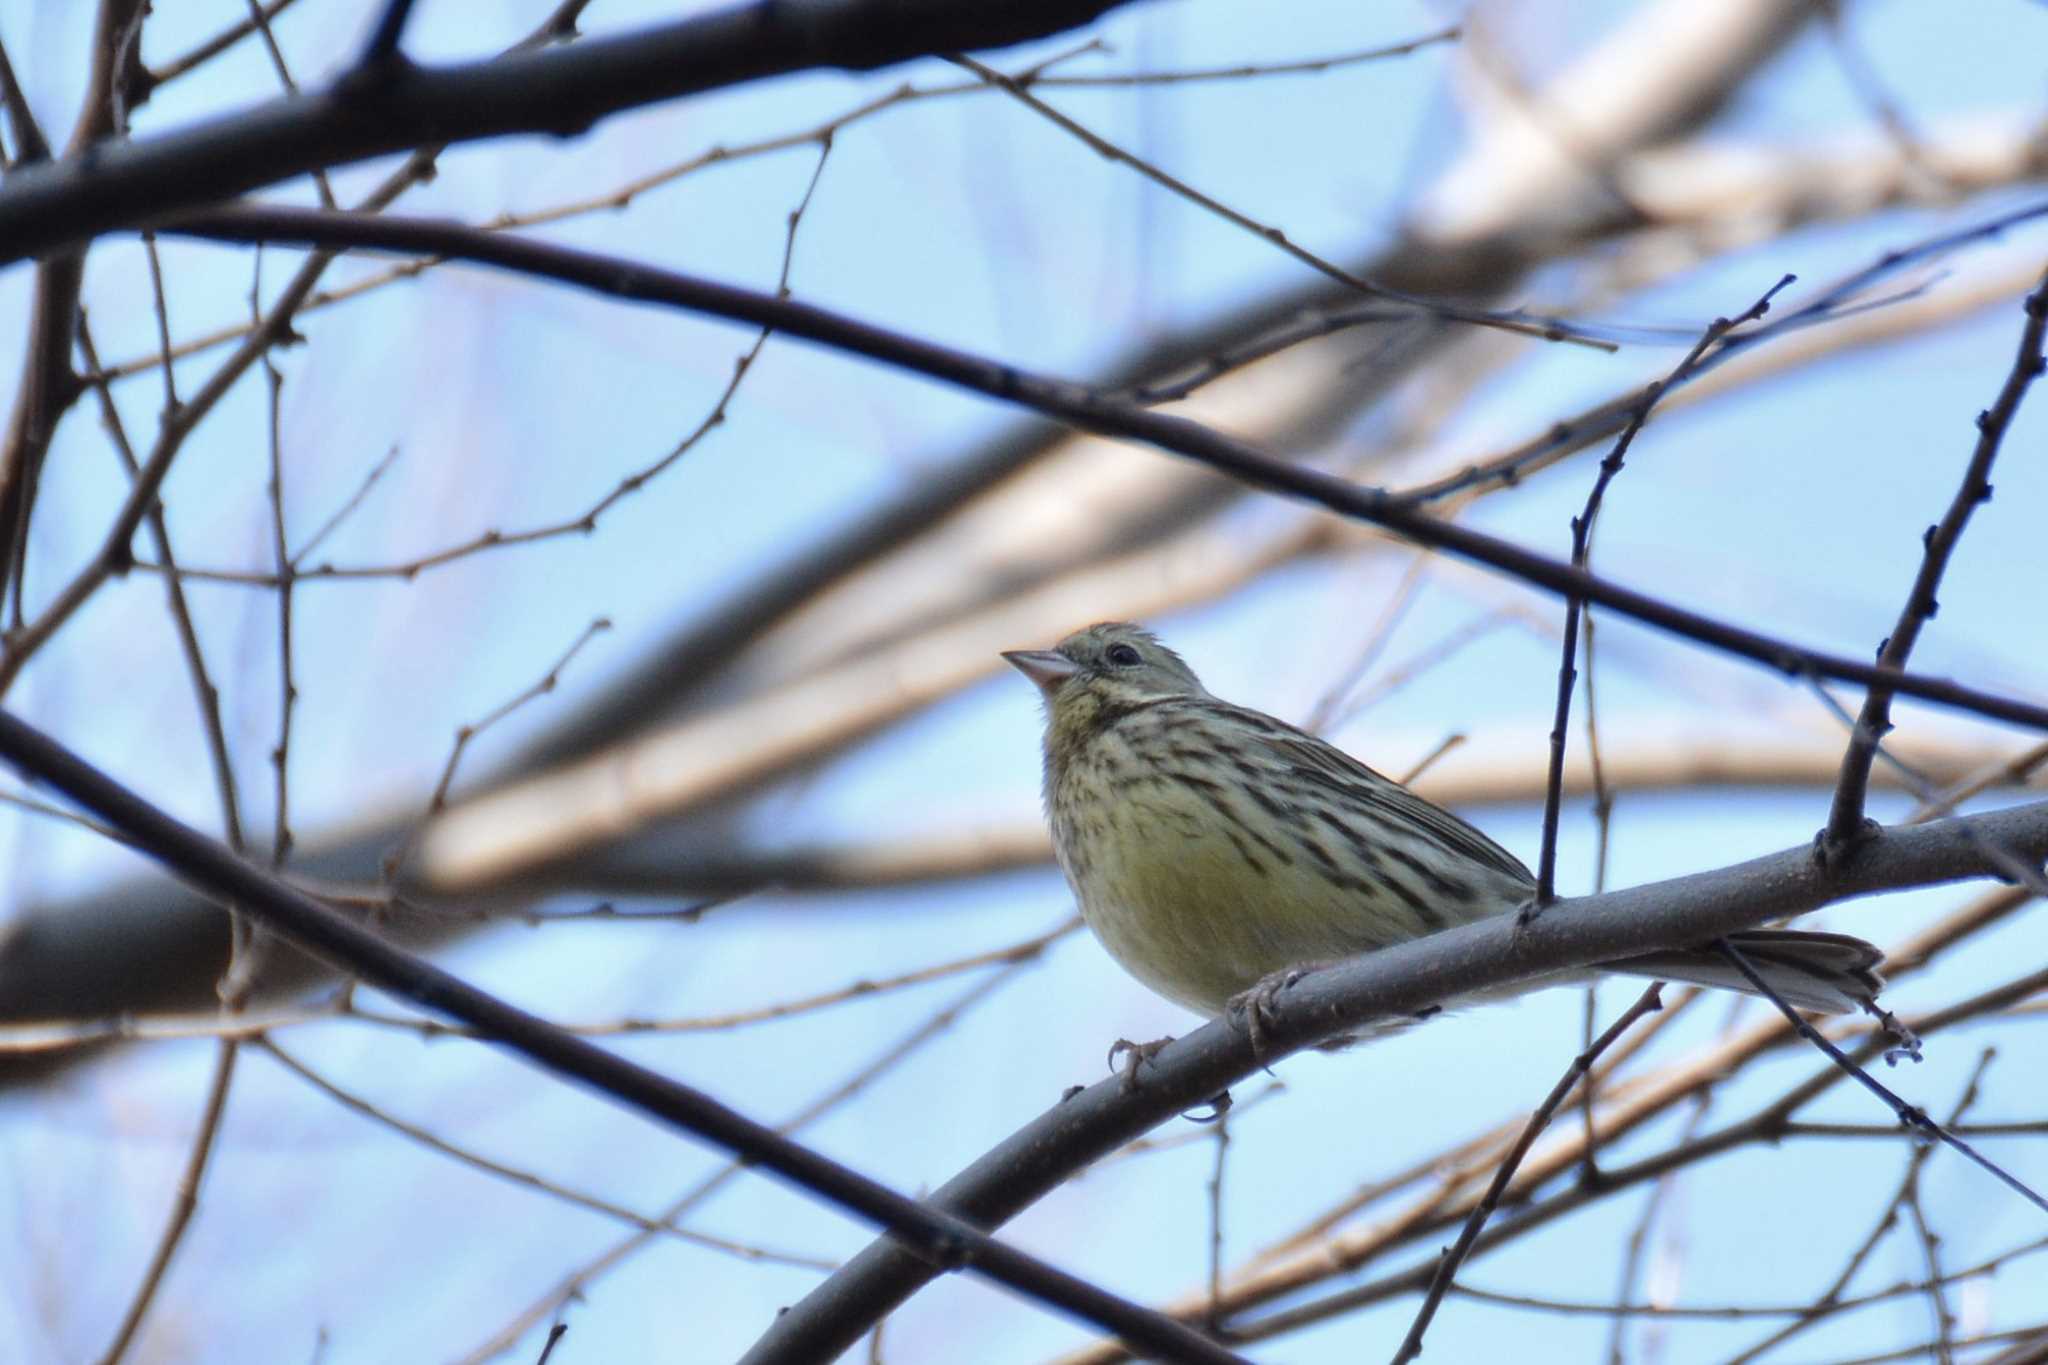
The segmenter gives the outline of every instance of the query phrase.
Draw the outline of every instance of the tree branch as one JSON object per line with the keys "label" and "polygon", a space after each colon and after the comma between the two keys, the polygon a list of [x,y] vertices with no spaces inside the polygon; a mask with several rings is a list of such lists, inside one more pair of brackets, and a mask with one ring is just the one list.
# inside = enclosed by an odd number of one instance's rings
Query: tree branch
{"label": "tree branch", "polygon": [[934,1270],[970,1269],[1168,1360],[1247,1365],[1205,1335],[988,1237],[969,1222],[906,1197],[753,1121],[703,1093],[632,1063],[496,998],[393,945],[148,803],[33,727],[0,710],[0,754],[30,779],[46,782],[126,835],[145,853],[258,923],[365,982],[441,1016],[453,1018],[536,1065],[762,1168],[882,1229]]}
{"label": "tree branch", "polygon": [[1282,461],[1251,445],[1191,421],[1147,410],[1079,385],[893,332],[820,308],[623,259],[488,232],[452,222],[277,207],[237,206],[167,224],[161,230],[210,240],[287,242],[326,248],[360,247],[457,258],[579,286],[610,297],[665,304],[763,326],[1039,411],[1087,430],[1144,442],[1211,467],[1253,487],[1303,500],[1495,569],[1559,595],[1577,595],[1642,622],[1797,677],[1824,677],[1875,686],[2024,726],[2048,730],[2048,708],[1953,683],[1815,651],[1703,616],[1490,536],[1399,504],[1384,491]]}
{"label": "tree branch", "polygon": [[[1903,668],[1923,626],[1934,617],[1938,606],[1935,594],[1950,557],[1976,506],[1991,501],[1990,469],[2005,434],[2028,388],[2048,367],[2043,348],[2048,326],[2048,273],[2024,302],[2025,319],[2014,363],[1993,406],[1977,415],[1978,440],[1960,485],[1940,523],[1929,527],[1924,537],[1924,553],[1918,574],[1892,633],[1879,648],[1880,667]],[[1870,772],[1880,741],[1892,729],[1890,718],[1891,690],[1881,685],[1869,688],[1844,757],[1820,850],[1831,856],[1847,852],[1859,842],[1865,828],[1864,803]]]}
{"label": "tree branch", "polygon": [[98,149],[93,156],[19,169],[0,188],[0,265],[87,242],[102,233],[227,199],[305,173],[433,143],[452,144],[511,134],[579,135],[608,115],[686,95],[815,68],[867,70],[934,53],[1002,47],[1055,34],[1095,20],[1123,0],[1069,0],[1020,6],[996,0],[808,0],[804,3],[753,3],[549,50],[514,52],[486,61],[434,68],[384,65],[309,95],[278,99],[166,134]]}
{"label": "tree branch", "polygon": [[[1434,1004],[1616,958],[1688,944],[1813,910],[1843,898],[1993,873],[1980,839],[2034,861],[2048,855],[2048,801],[1981,816],[1890,830],[1852,864],[1823,868],[1804,845],[1734,866],[1593,897],[1562,900],[1524,929],[1509,914],[1387,948],[1307,976],[1278,996],[1261,1055],[1268,1061],[1385,1018],[1412,1015]],[[1244,1032],[1218,1020],[1160,1050],[1133,1091],[1115,1076],[1059,1103],[989,1151],[933,1194],[928,1202],[986,1226],[999,1226],[1079,1170],[1163,1120],[1202,1103],[1253,1070],[1256,1063]],[[785,1365],[832,1358],[931,1278],[929,1269],[887,1242],[876,1242],[775,1321],[744,1360],[744,1365]]]}

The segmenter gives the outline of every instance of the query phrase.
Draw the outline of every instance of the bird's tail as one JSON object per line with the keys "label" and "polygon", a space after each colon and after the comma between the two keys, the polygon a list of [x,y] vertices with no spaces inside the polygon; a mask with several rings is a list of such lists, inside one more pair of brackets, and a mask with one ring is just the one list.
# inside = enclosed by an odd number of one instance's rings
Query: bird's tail
{"label": "bird's tail", "polygon": [[[1772,990],[1794,1007],[1830,1013],[1853,1013],[1874,1000],[1884,983],[1877,970],[1883,959],[1881,951],[1867,941],[1847,935],[1810,931],[1755,930],[1726,936]],[[1653,953],[1602,964],[1603,970],[1637,976],[1658,978],[1760,995],[1732,961],[1710,947]]]}

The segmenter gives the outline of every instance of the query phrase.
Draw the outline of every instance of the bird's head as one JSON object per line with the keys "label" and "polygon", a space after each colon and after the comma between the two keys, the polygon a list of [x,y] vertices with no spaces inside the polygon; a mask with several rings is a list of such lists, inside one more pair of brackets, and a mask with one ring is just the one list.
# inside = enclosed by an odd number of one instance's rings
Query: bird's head
{"label": "bird's head", "polygon": [[1143,628],[1126,622],[1099,623],[1065,637],[1053,650],[1008,651],[1002,655],[1038,687],[1046,703],[1050,730],[1054,733],[1088,728],[1104,711],[1117,711],[1169,697],[1206,695],[1206,690],[1182,658]]}

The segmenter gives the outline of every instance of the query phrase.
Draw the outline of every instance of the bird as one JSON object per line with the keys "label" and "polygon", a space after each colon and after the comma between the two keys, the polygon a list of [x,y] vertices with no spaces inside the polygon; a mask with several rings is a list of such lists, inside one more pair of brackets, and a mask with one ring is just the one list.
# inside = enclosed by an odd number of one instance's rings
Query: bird
{"label": "bird", "polygon": [[[1106,621],[1074,632],[1050,649],[1005,651],[1001,656],[1038,687],[1044,704],[1044,803],[1057,857],[1086,922],[1108,953],[1132,976],[1161,996],[1210,1019],[1252,1004],[1248,1022],[1257,1048],[1261,1012],[1272,1008],[1276,992],[1318,966],[1532,906],[1537,880],[1520,860],[1478,829],[1326,741],[1275,717],[1216,698],[1179,655],[1138,624]],[[1883,953],[1860,938],[1828,932],[1754,930],[1726,936],[1777,995],[1792,1006],[1831,1014],[1874,1008]],[[1658,952],[1601,964],[1600,971],[1758,994],[1737,966],[1710,945]]]}

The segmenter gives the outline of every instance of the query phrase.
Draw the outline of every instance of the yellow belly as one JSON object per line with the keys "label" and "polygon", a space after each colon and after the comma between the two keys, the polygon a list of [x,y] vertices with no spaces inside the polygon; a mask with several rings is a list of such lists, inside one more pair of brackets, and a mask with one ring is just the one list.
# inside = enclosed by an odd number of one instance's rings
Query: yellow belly
{"label": "yellow belly", "polygon": [[1114,958],[1153,991],[1210,1017],[1223,1013],[1229,999],[1275,971],[1354,955],[1421,935],[1432,928],[1400,901],[1374,891],[1335,849],[1324,849],[1341,863],[1335,870],[1301,843],[1255,821],[1233,822],[1197,793],[1167,783],[1126,791],[1109,814],[1072,823],[1061,840],[1063,861],[1087,922]]}

